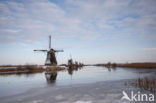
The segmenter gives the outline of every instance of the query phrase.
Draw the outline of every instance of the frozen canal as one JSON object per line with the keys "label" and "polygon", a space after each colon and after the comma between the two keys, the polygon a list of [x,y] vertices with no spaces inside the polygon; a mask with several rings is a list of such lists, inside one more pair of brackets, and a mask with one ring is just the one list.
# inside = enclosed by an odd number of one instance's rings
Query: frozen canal
{"label": "frozen canal", "polygon": [[128,91],[132,90],[136,91],[139,89],[129,85],[125,85],[126,81],[131,81],[139,77],[151,76],[155,76],[156,72],[156,69],[145,69],[123,68],[117,68],[109,69],[111,68],[99,67],[87,66],[83,68],[75,71],[67,71],[55,72],[49,75],[44,74],[46,73],[15,75],[1,75],[0,78],[0,99],[1,103],[55,103],[110,103],[114,102],[119,103],[121,102],[122,92],[123,90]]}

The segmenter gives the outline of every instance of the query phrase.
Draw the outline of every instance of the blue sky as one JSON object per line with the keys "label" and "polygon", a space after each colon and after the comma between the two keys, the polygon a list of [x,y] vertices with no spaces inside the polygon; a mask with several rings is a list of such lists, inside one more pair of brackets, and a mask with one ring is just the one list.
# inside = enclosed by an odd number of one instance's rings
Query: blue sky
{"label": "blue sky", "polygon": [[33,49],[48,49],[48,35],[52,35],[52,47],[56,49],[62,49],[65,51],[62,53],[58,53],[57,57],[59,64],[66,63],[69,58],[71,53],[73,59],[79,61],[86,63],[105,63],[110,61],[113,62],[123,63],[128,62],[156,62],[156,1],[154,0],[0,0],[0,64],[44,64],[44,63],[47,54],[39,52],[34,54]]}

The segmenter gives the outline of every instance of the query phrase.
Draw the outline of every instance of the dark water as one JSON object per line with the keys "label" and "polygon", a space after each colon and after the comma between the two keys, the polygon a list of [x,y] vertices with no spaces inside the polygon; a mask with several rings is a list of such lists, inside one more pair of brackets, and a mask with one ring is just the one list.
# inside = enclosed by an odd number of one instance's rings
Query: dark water
{"label": "dark water", "polygon": [[77,70],[71,71],[73,70],[69,71],[68,70],[59,72],[54,72],[49,74],[43,73],[32,74],[14,75],[0,75],[0,97],[5,96],[13,95],[24,92],[33,88],[45,87],[50,86],[59,86],[76,84],[87,83],[93,83],[101,81],[110,81],[128,79],[134,79],[138,77],[148,76],[152,76],[156,74],[156,69],[147,69],[121,68],[116,68],[110,69],[103,67],[98,67],[88,66]]}

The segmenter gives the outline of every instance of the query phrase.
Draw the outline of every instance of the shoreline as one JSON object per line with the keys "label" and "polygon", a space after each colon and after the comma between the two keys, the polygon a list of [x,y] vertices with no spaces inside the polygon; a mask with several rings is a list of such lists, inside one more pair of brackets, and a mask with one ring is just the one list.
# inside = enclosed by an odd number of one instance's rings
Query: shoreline
{"label": "shoreline", "polygon": [[[35,73],[41,73],[45,71],[46,69],[44,65],[0,65],[0,75],[11,74],[20,74]],[[107,68],[114,68],[118,67],[127,68],[136,68],[141,69],[139,68],[148,69],[155,69],[156,67],[156,63],[145,62],[143,63],[124,63],[126,64],[122,63],[123,64],[119,63],[121,64],[117,63],[114,63],[110,64],[112,63],[102,64],[93,64],[83,65],[86,66],[103,66]],[[57,66],[61,67],[61,65],[59,65]],[[59,68],[58,71],[60,70]],[[56,68],[55,70],[57,70]]]}
{"label": "shoreline", "polygon": [[0,75],[4,75],[19,74],[29,74],[36,73],[40,73],[44,72],[48,70],[49,71],[53,70],[54,71],[60,71],[65,69],[65,67],[59,66],[48,66],[34,65],[20,65],[18,66],[3,66],[5,67],[0,66]]}
{"label": "shoreline", "polygon": [[[137,69],[141,68],[148,69],[152,69],[156,68],[156,63],[155,62],[151,63],[153,62],[144,62],[140,63],[142,62],[138,63],[113,63],[107,62],[109,63],[101,64],[94,64],[91,66],[103,66],[109,68],[123,67],[124,68],[139,68]],[[89,65],[88,64],[88,66],[89,66]]]}

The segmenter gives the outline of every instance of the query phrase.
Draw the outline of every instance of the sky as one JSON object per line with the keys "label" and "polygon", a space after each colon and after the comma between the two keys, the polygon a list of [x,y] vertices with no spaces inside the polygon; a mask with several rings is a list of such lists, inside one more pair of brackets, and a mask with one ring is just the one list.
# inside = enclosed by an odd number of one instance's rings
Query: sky
{"label": "sky", "polygon": [[0,65],[7,64],[44,64],[46,57],[46,53],[32,51],[35,49],[48,49],[48,36],[51,35],[52,37],[52,48],[57,49],[62,49],[65,51],[56,54],[57,58],[59,64],[66,63],[70,56],[71,55],[74,60],[85,63],[90,64],[101,63],[114,62],[118,63],[137,62],[156,62],[156,0],[0,0]]}

